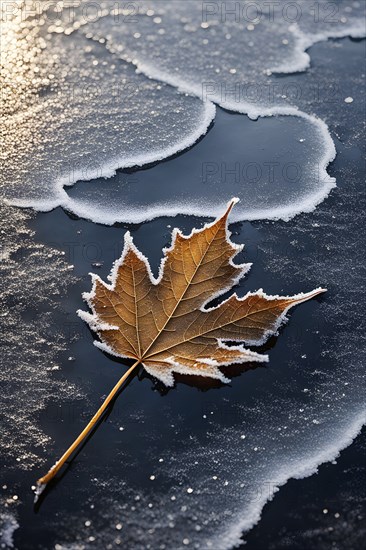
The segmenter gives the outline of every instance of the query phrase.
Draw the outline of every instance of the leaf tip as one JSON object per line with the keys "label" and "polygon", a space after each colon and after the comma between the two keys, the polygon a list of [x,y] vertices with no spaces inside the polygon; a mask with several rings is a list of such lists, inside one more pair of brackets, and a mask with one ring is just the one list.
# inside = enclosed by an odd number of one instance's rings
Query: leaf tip
{"label": "leaf tip", "polygon": [[79,308],[76,312],[77,316],[81,318],[82,320],[86,321],[86,320],[89,314],[89,317],[91,317],[91,314],[80,309]]}
{"label": "leaf tip", "polygon": [[228,216],[231,211],[235,205],[239,202],[240,202],[240,199],[237,197],[233,197],[227,204],[227,208],[226,215]]}
{"label": "leaf tip", "polygon": [[308,293],[310,299],[324,293],[328,291],[326,290],[328,289],[320,287],[318,288],[317,288],[313,291]]}
{"label": "leaf tip", "polygon": [[[91,278],[93,286],[96,282],[98,279],[100,282],[100,277],[96,274],[92,272],[89,272],[88,274]],[[89,294],[87,293],[82,293],[85,294]]]}
{"label": "leaf tip", "polygon": [[[224,222],[227,228],[228,222],[228,218],[230,213],[234,206],[238,203],[240,199],[236,197],[233,197],[227,204],[226,209],[223,215],[218,217],[214,223]],[[228,237],[231,236],[229,232]]]}
{"label": "leaf tip", "polygon": [[127,248],[130,248],[133,244],[133,239],[131,234],[130,231],[127,231],[124,236],[124,243]]}

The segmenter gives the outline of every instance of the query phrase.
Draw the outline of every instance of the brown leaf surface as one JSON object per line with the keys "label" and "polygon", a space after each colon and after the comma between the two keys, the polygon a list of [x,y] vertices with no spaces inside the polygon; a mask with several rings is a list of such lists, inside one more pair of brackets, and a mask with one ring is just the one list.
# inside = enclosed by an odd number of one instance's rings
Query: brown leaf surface
{"label": "brown leaf surface", "polygon": [[112,284],[106,284],[94,274],[92,293],[83,295],[93,313],[79,312],[80,316],[96,331],[100,339],[95,345],[111,354],[140,361],[146,371],[170,387],[174,384],[173,372],[206,376],[228,382],[219,368],[234,363],[269,361],[268,357],[246,349],[242,345],[228,346],[225,342],[237,342],[260,346],[270,336],[276,333],[288,310],[295,305],[310,299],[325,290],[320,288],[306,294],[300,294],[292,297],[268,296],[261,290],[240,298],[235,294],[215,308],[206,308],[207,303],[232,288],[250,268],[250,264],[235,265],[232,260],[243,247],[232,244],[227,227],[228,216],[236,200],[232,200],[223,216],[200,230],[194,230],[189,236],[185,236],[178,230],[174,229],[171,248],[165,250],[158,279],[153,278],[147,259],[136,249],[128,232],[125,236],[125,244],[122,256],[115,264],[111,276]]}

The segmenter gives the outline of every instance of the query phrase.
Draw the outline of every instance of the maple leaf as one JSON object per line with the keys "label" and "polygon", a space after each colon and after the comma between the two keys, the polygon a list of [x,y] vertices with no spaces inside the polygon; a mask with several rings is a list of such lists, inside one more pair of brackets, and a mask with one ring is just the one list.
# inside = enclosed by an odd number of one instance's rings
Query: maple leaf
{"label": "maple leaf", "polygon": [[93,313],[78,311],[79,316],[86,321],[99,338],[94,344],[104,351],[119,357],[134,360],[134,364],[126,371],[87,426],[61,458],[37,484],[37,496],[91,431],[133,370],[140,365],[151,375],[168,386],[174,386],[173,372],[209,377],[229,382],[221,370],[225,366],[237,363],[268,361],[268,357],[245,348],[243,344],[254,346],[262,345],[270,336],[276,334],[290,308],[325,291],[321,288],[293,296],[268,296],[261,290],[250,292],[240,299],[235,293],[215,307],[207,307],[211,301],[227,292],[249,271],[251,264],[236,265],[232,260],[244,248],[231,242],[228,227],[228,215],[238,199],[233,199],[222,217],[198,230],[193,230],[189,236],[184,236],[177,228],[173,232],[171,248],[164,249],[158,278],[154,278],[147,260],[135,246],[129,232],[125,234],[125,244],[121,258],[115,262],[110,278],[110,284],[106,284],[96,275],[92,274],[92,291],[83,295]]}
{"label": "maple leaf", "polygon": [[240,298],[235,294],[216,307],[206,308],[207,304],[229,290],[249,271],[251,264],[234,265],[233,259],[243,247],[231,243],[227,225],[228,215],[237,200],[233,199],[222,217],[200,230],[193,230],[189,236],[184,236],[177,228],[173,232],[171,248],[165,249],[157,280],[153,277],[148,261],[134,245],[130,233],[126,233],[124,249],[121,257],[115,264],[110,277],[111,284],[106,284],[96,275],[92,275],[93,283],[92,292],[83,295],[93,313],[77,312],[99,336],[101,342],[94,342],[100,349],[116,356],[139,361],[148,373],[168,386],[174,386],[173,373],[178,373],[207,376],[229,382],[219,368],[235,363],[268,361],[268,356],[253,352],[240,345],[228,346],[226,342],[239,342],[259,346],[270,336],[276,333],[290,308],[315,296],[325,290],[321,289],[291,297],[267,296],[261,289]]}

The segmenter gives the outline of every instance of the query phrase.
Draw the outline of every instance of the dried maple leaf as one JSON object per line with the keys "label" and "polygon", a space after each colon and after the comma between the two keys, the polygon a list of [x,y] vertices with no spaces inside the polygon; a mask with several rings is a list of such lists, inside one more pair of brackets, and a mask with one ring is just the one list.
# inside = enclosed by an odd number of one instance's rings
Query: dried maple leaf
{"label": "dried maple leaf", "polygon": [[165,249],[157,280],[152,275],[148,261],[133,244],[130,233],[126,233],[124,250],[121,257],[115,264],[110,278],[112,284],[105,284],[97,275],[93,275],[93,288],[91,293],[83,295],[93,313],[77,312],[98,335],[101,341],[94,342],[102,350],[119,357],[132,359],[142,364],[146,371],[169,387],[174,383],[173,372],[206,376],[229,382],[219,368],[230,364],[257,361],[268,361],[268,356],[259,354],[239,346],[227,346],[225,342],[244,342],[251,345],[259,345],[276,332],[290,307],[307,300],[322,292],[323,288],[291,297],[268,296],[261,290],[240,298],[235,294],[216,307],[206,309],[206,304],[231,289],[250,269],[251,264],[235,265],[232,260],[243,247],[231,243],[227,225],[228,215],[237,200],[233,200],[222,217],[200,230],[195,230],[188,236],[184,236],[178,229],[174,229],[171,248]]}
{"label": "dried maple leaf", "polygon": [[268,296],[261,290],[246,294],[242,299],[234,294],[217,306],[208,308],[207,304],[232,288],[250,268],[252,264],[234,265],[233,259],[243,247],[231,243],[227,226],[228,216],[237,199],[233,199],[222,217],[200,230],[193,230],[189,236],[184,236],[178,229],[174,229],[171,248],[165,249],[157,280],[153,276],[148,261],[136,248],[129,233],[125,234],[125,244],[122,256],[115,264],[110,277],[111,283],[106,285],[97,275],[92,275],[93,283],[92,292],[83,295],[93,313],[78,311],[80,315],[98,335],[100,340],[94,343],[102,350],[119,357],[135,360],[134,364],[122,377],[91,421],[79,437],[47,475],[38,481],[41,488],[51,479],[96,423],[127,377],[138,365],[142,365],[148,373],[168,386],[174,385],[173,373],[180,373],[205,376],[229,382],[220,369],[232,363],[257,362],[268,361],[268,356],[253,352],[240,345],[227,345],[233,342],[239,342],[257,346],[262,344],[272,335],[276,333],[290,308],[323,292],[321,287],[308,293],[291,296]]}

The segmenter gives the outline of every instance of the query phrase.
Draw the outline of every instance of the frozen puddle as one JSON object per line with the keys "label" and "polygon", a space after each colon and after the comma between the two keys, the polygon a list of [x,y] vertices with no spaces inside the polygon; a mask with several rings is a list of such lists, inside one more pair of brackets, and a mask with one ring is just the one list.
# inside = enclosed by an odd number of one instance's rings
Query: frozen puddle
{"label": "frozen puddle", "polygon": [[[50,6],[43,15],[30,16],[28,28],[20,30],[16,18],[6,27],[4,55],[18,71],[15,85],[14,71],[7,74],[5,91],[10,107],[5,123],[7,191],[5,196],[13,205],[28,206],[44,211],[60,206],[80,216],[102,223],[142,221],[164,214],[173,215],[179,212],[202,215],[217,214],[217,204],[227,201],[233,194],[246,199],[237,210],[236,219],[288,219],[300,212],[309,211],[325,198],[336,182],[326,174],[327,165],[334,159],[335,149],[325,123],[314,116],[297,110],[296,97],[273,85],[271,75],[273,71],[287,72],[303,70],[309,65],[309,56],[303,51],[317,41],[333,36],[362,36],[362,5],[354,3],[341,2],[334,19],[326,12],[328,4],[318,6],[323,12],[315,16],[308,2],[298,2],[295,14],[282,3],[266,15],[267,2],[258,3],[255,15],[247,10],[246,3],[233,3],[241,8],[234,18],[199,3],[136,2],[130,10],[125,4],[102,2],[96,13],[90,14],[91,3],[86,0],[75,8],[65,8],[55,21]],[[280,137],[285,140],[292,134],[293,142],[277,154],[279,159],[267,158],[266,164],[280,163],[280,170],[258,175],[256,166],[244,167],[249,161],[247,141],[243,135],[242,150],[236,151],[243,160],[242,173],[234,194],[224,176],[213,178],[208,202],[206,185],[195,182],[193,192],[182,193],[182,182],[187,189],[193,183],[188,179],[170,182],[169,192],[156,184],[148,195],[141,185],[128,194],[113,180],[106,185],[99,181],[100,191],[73,198],[67,194],[66,187],[78,181],[112,177],[118,168],[141,166],[167,158],[189,147],[205,134],[215,115],[215,104],[254,118],[287,114],[289,127],[297,124],[297,130],[288,129]],[[34,45],[26,71],[16,65],[17,57],[29,44],[29,34]],[[146,195],[153,196],[148,205],[144,202]],[[301,140],[303,154],[298,154]],[[206,158],[203,162],[217,162]]]}
{"label": "frozen puddle", "polygon": [[18,75],[23,88],[10,79],[15,77],[17,64],[27,46],[28,29],[9,32],[5,37],[4,56],[10,58],[9,71],[4,88],[8,112],[5,121],[5,156],[3,174],[6,179],[6,198],[15,205],[31,206],[39,210],[50,210],[60,205],[67,206],[67,196],[63,188],[78,180],[112,176],[119,167],[142,165],[166,158],[194,144],[207,130],[214,117],[216,107],[211,103],[204,103],[194,97],[179,93],[173,88],[136,73],[134,67],[113,56],[100,44],[94,43],[77,33],[69,37],[58,34],[46,34],[43,27],[32,28],[34,46],[30,66]]}
{"label": "frozen puddle", "polygon": [[[68,442],[78,423],[45,421],[47,403],[76,402],[80,394],[75,386],[57,375],[59,353],[65,350],[64,323],[74,322],[80,293],[63,257],[49,246],[36,245],[27,229],[28,213],[9,207],[3,207],[5,310],[3,321],[8,338],[4,346],[2,375],[8,389],[1,396],[5,417],[1,442],[8,465],[4,475],[18,484],[19,504],[16,520],[7,513],[2,543],[33,540],[47,526],[46,547],[74,548],[78,547],[185,548],[227,550],[239,543],[241,535],[258,521],[264,504],[288,478],[311,475],[321,462],[332,460],[357,434],[364,420],[363,351],[359,331],[362,321],[362,215],[356,182],[362,181],[355,160],[344,168],[346,152],[336,170],[348,184],[320,205],[336,182],[325,171],[336,152],[325,123],[312,114],[318,111],[284,87],[272,88],[275,71],[286,72],[305,69],[310,62],[304,48],[329,36],[361,36],[361,2],[338,2],[335,16],[325,10],[328,2],[319,2],[319,13],[309,13],[312,2],[299,2],[301,18],[279,11],[249,20],[224,19],[215,11],[204,21],[199,2],[134,2],[136,22],[130,9],[111,13],[108,1],[93,22],[85,20],[85,1],[70,20],[70,10],[64,9],[56,20],[29,18],[21,31],[17,20],[8,22],[2,48],[12,70],[5,74],[5,96],[9,100],[4,125],[5,151],[2,194],[11,203],[48,211],[60,205],[82,217],[105,224],[142,221],[176,213],[215,215],[232,195],[242,197],[232,219],[290,218],[297,213],[315,209],[311,216],[301,216],[287,223],[237,224],[233,240],[248,244],[246,261],[254,261],[253,271],[239,292],[264,287],[267,292],[294,293],[324,284],[329,290],[324,301],[307,303],[296,313],[270,353],[269,368],[253,370],[235,378],[231,386],[203,392],[182,384],[162,397],[149,380],[133,380],[109,417],[35,516],[27,503],[35,474],[26,470],[38,466]],[[79,351],[77,367],[66,372],[67,381],[77,372],[93,403],[97,403],[109,373],[121,368],[93,346],[88,334],[75,348]],[[56,229],[57,211],[49,219],[49,229],[64,243],[97,243],[106,251],[112,236],[122,240],[122,229],[64,219]],[[326,110],[327,121],[356,136],[362,132],[359,94],[353,81],[350,90]],[[161,247],[167,244],[169,220],[157,219],[132,229],[136,238],[159,258]],[[91,268],[79,261],[77,268],[84,276]],[[60,301],[67,292],[68,300],[61,308]],[[140,170],[115,170],[137,166]],[[347,73],[348,66],[335,69]],[[193,220],[180,218],[188,226]],[[18,63],[26,55],[27,64]]]}
{"label": "frozen puddle", "polygon": [[[162,215],[192,214],[200,216],[219,215],[228,197],[238,196],[241,200],[232,213],[231,221],[265,219],[288,219],[300,212],[312,210],[329,192],[336,182],[326,172],[327,161],[335,155],[333,143],[328,137],[325,125],[315,124],[313,120],[304,116],[279,116],[274,119],[262,118],[254,122],[241,115],[228,114],[220,109],[217,113],[214,126],[206,137],[183,155],[150,168],[133,172],[119,172],[114,178],[78,183],[67,191],[63,206],[81,217],[91,219],[95,222],[110,224],[117,222],[139,223]],[[172,182],[172,166],[175,170]]]}

